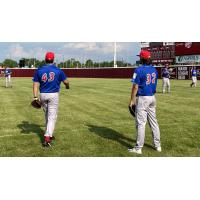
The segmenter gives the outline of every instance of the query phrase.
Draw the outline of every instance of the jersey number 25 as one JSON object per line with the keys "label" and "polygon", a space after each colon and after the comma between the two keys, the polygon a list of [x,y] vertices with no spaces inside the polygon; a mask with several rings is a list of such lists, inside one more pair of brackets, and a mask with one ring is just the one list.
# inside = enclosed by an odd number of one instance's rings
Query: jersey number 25
{"label": "jersey number 25", "polygon": [[156,77],[156,73],[151,73],[153,74],[147,74],[147,79],[146,84],[148,85],[152,83],[153,84],[155,84]]}
{"label": "jersey number 25", "polygon": [[[47,82],[47,81],[50,82],[54,80],[55,77],[55,73],[54,72],[51,72],[49,73],[49,76],[47,76],[47,73],[45,73],[42,75],[42,80],[43,82]],[[48,77],[49,77],[49,78]]]}

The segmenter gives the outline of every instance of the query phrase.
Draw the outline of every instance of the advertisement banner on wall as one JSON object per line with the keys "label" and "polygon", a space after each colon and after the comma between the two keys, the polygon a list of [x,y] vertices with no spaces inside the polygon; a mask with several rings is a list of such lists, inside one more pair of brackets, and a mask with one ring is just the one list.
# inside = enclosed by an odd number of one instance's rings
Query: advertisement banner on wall
{"label": "advertisement banner on wall", "polygon": [[191,63],[200,62],[200,55],[191,55],[187,56],[176,56],[176,63]]}
{"label": "advertisement banner on wall", "polygon": [[197,55],[200,54],[200,42],[175,42],[175,56],[193,55]]}

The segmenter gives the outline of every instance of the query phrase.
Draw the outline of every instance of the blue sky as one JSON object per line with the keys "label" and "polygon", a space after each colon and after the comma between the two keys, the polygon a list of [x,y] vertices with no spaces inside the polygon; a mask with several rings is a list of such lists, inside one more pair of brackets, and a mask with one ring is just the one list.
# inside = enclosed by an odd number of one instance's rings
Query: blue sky
{"label": "blue sky", "polygon": [[[55,53],[57,62],[71,58],[74,58],[82,62],[90,58],[95,61],[99,61],[108,60],[108,61],[113,60],[113,56],[114,42],[68,42],[64,43],[52,42],[33,42],[17,43],[0,42],[0,63],[6,58],[10,58],[15,60],[19,60],[21,58],[28,58],[33,57],[42,60],[44,56],[47,51],[52,51]],[[140,52],[140,47],[139,43],[133,42],[117,42],[117,60],[124,60],[133,63],[138,59],[136,55]]]}

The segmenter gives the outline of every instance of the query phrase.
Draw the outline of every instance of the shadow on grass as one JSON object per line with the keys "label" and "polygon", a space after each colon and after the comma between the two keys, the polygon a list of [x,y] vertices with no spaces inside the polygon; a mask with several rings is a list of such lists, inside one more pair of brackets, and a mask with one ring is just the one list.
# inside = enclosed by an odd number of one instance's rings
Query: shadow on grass
{"label": "shadow on grass", "polygon": [[34,133],[39,137],[41,143],[43,143],[43,139],[44,131],[45,130],[41,129],[40,125],[36,124],[30,123],[27,121],[22,121],[22,123],[17,125],[18,128],[21,129],[21,133],[23,134],[27,134]]}
{"label": "shadow on grass", "polygon": [[[132,138],[127,137],[116,131],[112,129],[106,127],[93,125],[89,124],[87,124],[88,127],[90,132],[92,132],[100,136],[101,137],[116,141],[122,145],[126,147],[131,148],[132,148],[134,144],[135,146],[136,140],[130,139]],[[144,144],[144,146],[149,148],[153,149],[153,146],[152,146],[148,144]]]}
{"label": "shadow on grass", "polygon": [[135,143],[135,140],[132,139],[127,137],[116,131],[110,128],[88,124],[89,131],[94,133],[100,136],[101,137],[115,141],[116,141],[122,145],[129,148],[133,145],[130,145],[130,143]]}

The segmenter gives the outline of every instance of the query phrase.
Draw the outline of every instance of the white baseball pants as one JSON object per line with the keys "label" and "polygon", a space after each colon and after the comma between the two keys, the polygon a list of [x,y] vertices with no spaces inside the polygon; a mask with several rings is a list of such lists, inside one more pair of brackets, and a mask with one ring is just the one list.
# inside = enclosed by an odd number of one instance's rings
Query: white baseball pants
{"label": "white baseball pants", "polygon": [[56,122],[57,118],[58,107],[59,101],[59,93],[41,93],[40,96],[40,101],[41,99],[43,109],[45,113],[46,126],[45,135],[43,136],[48,136],[52,137],[54,132]]}

